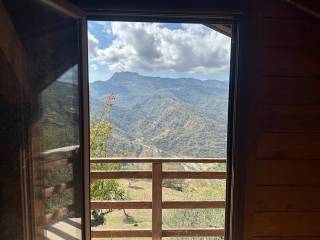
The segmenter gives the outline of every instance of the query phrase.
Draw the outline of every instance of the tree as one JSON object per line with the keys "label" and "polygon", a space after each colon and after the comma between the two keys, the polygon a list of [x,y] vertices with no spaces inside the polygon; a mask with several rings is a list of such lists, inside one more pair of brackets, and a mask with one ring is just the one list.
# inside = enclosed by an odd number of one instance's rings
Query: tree
{"label": "tree", "polygon": [[[104,101],[103,109],[100,113],[96,113],[91,117],[90,130],[90,157],[112,157],[113,155],[108,151],[107,144],[107,139],[112,136],[112,126],[108,120],[108,116],[110,109],[112,105],[115,100],[115,95],[111,94],[106,97]],[[111,179],[105,179],[101,180],[96,180],[92,181],[90,188],[91,198],[93,200],[125,200],[126,196],[125,191],[119,183],[118,181]],[[105,214],[106,214],[112,211],[112,209],[110,209],[105,212],[99,209],[93,209],[92,213],[93,219],[93,225],[103,224]],[[121,168],[120,164],[112,164],[109,163],[105,164],[91,164],[91,170],[118,170]]]}

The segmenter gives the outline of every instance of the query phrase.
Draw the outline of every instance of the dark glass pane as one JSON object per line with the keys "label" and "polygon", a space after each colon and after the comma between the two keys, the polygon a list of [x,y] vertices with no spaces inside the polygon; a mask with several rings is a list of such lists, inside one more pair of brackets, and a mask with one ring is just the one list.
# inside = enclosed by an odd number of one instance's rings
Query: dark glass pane
{"label": "dark glass pane", "polygon": [[27,163],[30,170],[29,180],[30,184],[30,222],[33,226],[32,239],[81,239],[82,205],[82,180],[80,138],[80,61],[79,32],[80,28],[79,21],[60,12],[40,1],[32,0],[25,1],[5,1],[5,4],[26,56],[28,76],[26,82],[29,93],[24,95],[26,104],[23,116],[26,120],[26,128],[28,135],[26,151],[29,157]]}

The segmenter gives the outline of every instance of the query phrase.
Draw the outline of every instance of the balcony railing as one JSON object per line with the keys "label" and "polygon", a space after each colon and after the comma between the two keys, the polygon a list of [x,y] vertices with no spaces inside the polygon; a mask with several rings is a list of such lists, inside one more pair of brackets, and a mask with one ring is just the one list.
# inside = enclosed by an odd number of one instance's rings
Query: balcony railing
{"label": "balcony railing", "polygon": [[226,159],[204,158],[92,158],[90,163],[110,164],[111,163],[152,163],[152,171],[104,171],[91,171],[90,175],[91,180],[100,179],[119,179],[123,178],[132,179],[152,179],[152,201],[91,201],[91,209],[152,209],[152,229],[137,229],[133,230],[119,229],[113,229],[103,230],[91,228],[91,236],[94,238],[106,238],[110,237],[114,238],[123,237],[152,237],[153,240],[158,240],[164,237],[203,237],[207,236],[224,237],[224,228],[192,228],[166,229],[162,228],[162,209],[183,209],[206,208],[225,208],[225,201],[163,201],[162,196],[162,181],[165,179],[226,179],[226,172],[200,171],[163,171],[163,163],[200,163],[204,164],[211,163],[226,163]]}

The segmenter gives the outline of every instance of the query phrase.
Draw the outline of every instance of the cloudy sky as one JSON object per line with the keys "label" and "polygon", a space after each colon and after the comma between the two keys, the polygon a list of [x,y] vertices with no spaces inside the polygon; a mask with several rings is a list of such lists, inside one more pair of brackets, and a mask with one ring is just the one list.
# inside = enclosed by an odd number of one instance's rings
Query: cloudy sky
{"label": "cloudy sky", "polygon": [[110,22],[90,21],[88,27],[89,57],[89,81],[106,80],[111,77],[114,72],[127,71],[133,71],[144,75],[168,77],[189,77],[201,79],[206,79],[229,80],[230,46],[230,38],[200,24],[153,23],[127,22]]}

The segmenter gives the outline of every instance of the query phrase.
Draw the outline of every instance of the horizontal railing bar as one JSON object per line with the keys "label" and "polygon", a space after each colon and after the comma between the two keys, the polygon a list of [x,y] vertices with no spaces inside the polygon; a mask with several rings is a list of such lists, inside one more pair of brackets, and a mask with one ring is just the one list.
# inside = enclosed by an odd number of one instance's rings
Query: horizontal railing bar
{"label": "horizontal railing bar", "polygon": [[187,171],[169,171],[167,172],[163,172],[162,174],[163,178],[168,179],[226,179],[226,172],[210,172],[192,171],[193,172]]}
{"label": "horizontal railing bar", "polygon": [[55,168],[67,166],[67,165],[72,163],[72,159],[70,158],[68,159],[64,159],[48,162],[44,164],[43,163],[42,169],[43,171],[47,171]]}
{"label": "horizontal railing bar", "polygon": [[225,208],[225,201],[164,201],[162,204],[162,208],[165,209],[187,209],[206,208]]}
{"label": "horizontal railing bar", "polygon": [[[188,171],[170,171],[166,172],[162,172],[162,177],[168,179],[226,179],[226,172],[214,172]],[[91,179],[109,179],[132,178],[136,178],[140,179],[147,178],[152,178],[152,171],[91,171],[90,174]]]}
{"label": "horizontal railing bar", "polygon": [[[163,229],[162,232],[162,237],[191,237],[212,236],[223,237],[224,235],[224,229],[222,228],[217,228],[212,229],[208,228],[195,228],[193,229]],[[93,229],[95,230],[91,230],[91,237],[94,238],[109,238],[132,237],[151,237],[152,235],[152,230],[144,229],[125,230],[123,229],[103,230]]]}
{"label": "horizontal railing bar", "polygon": [[111,179],[130,178],[136,178],[141,179],[148,178],[152,178],[152,172],[150,171],[91,171],[90,174],[91,179]]}
{"label": "horizontal railing bar", "polygon": [[95,230],[91,230],[91,237],[94,238],[111,238],[130,237],[151,237],[152,235],[152,230],[144,229],[139,229],[129,230],[119,229],[107,230],[93,229]]}
{"label": "horizontal railing bar", "polygon": [[73,187],[73,183],[71,180],[70,182],[64,183],[62,183],[58,185],[46,188],[44,191],[44,194],[46,198],[50,198],[51,197],[55,194],[61,193],[68,189],[71,189]]}
{"label": "horizontal railing bar", "polygon": [[226,159],[214,158],[131,158],[127,158],[119,157],[117,158],[92,158],[90,159],[90,163],[128,163],[132,162],[133,163],[153,163],[157,162],[168,163],[226,163]]}
{"label": "horizontal railing bar", "polygon": [[151,209],[152,207],[152,202],[148,201],[91,201],[90,206],[91,204],[91,209]]}
{"label": "horizontal railing bar", "polygon": [[224,229],[222,228],[217,229],[203,228],[198,228],[194,229],[163,229],[162,232],[162,237],[188,237],[215,236],[221,237],[224,236]]}
{"label": "horizontal railing bar", "polygon": [[[150,201],[91,201],[91,208],[94,209],[148,209],[152,209],[152,202]],[[206,200],[204,201],[166,201],[162,202],[162,208],[165,209],[186,209],[207,208],[224,208],[225,206],[225,201],[212,201]]]}

